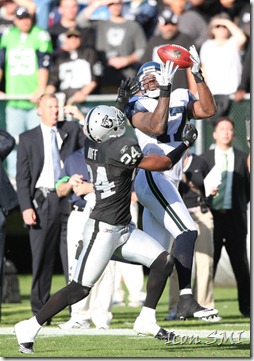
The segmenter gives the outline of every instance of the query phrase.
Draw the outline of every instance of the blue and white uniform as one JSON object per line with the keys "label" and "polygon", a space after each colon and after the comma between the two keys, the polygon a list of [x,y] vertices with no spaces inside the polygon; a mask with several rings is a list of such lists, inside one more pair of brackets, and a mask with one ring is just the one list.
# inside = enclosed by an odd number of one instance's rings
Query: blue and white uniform
{"label": "blue and white uniform", "polygon": [[[196,226],[189,213],[178,191],[178,184],[182,177],[183,162],[184,156],[172,169],[162,172],[153,172],[141,170],[137,174],[134,185],[139,200],[144,207],[143,216],[143,228],[145,232],[154,237],[162,244],[165,249],[169,249],[172,245],[171,239],[176,237],[187,230],[196,230]],[[192,93],[186,89],[177,89],[170,94],[169,116],[167,128],[164,134],[160,136],[146,134],[135,127],[135,133],[142,151],[145,154],[154,154],[165,155],[177,147],[181,142],[181,135],[187,120],[187,105],[196,99]],[[143,96],[134,96],[130,101],[126,110],[126,114],[131,123],[133,115],[139,112],[154,112],[159,100]]]}

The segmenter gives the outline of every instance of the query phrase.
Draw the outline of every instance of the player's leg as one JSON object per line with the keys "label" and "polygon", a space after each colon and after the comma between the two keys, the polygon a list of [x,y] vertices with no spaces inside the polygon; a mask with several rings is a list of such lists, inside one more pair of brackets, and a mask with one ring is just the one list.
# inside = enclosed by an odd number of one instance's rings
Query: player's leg
{"label": "player's leg", "polygon": [[66,307],[75,303],[88,296],[90,290],[102,274],[112,255],[116,249],[126,242],[129,236],[128,227],[117,227],[90,219],[86,223],[84,234],[85,239],[84,242],[85,246],[80,255],[73,277],[73,281],[63,288],[54,294],[35,316],[28,320],[21,321],[15,325],[15,331],[19,346],[19,351],[23,353],[33,353],[33,344],[36,336],[43,324]]}
{"label": "player's leg", "polygon": [[[200,309],[204,310],[192,296],[191,281],[193,258],[195,243],[197,236],[197,232],[195,223],[191,217],[174,183],[159,172],[145,172],[143,171],[138,173],[135,183],[135,189],[139,200],[145,208],[149,209],[155,220],[170,233],[175,238],[174,255],[175,265],[178,275],[180,294],[180,300],[177,312],[179,318],[194,317],[201,317]],[[148,234],[152,234],[151,223],[147,222],[142,224],[144,229]],[[218,310],[206,310],[210,315],[218,314]],[[205,317],[203,311],[202,317]]]}
{"label": "player's leg", "polygon": [[121,252],[121,256],[130,261],[139,263],[151,269],[150,272],[155,272],[156,276],[149,279],[146,287],[147,295],[144,306],[142,309],[142,313],[136,320],[134,324],[134,330],[138,333],[155,335],[154,336],[159,339],[168,339],[173,336],[170,332],[163,329],[157,324],[156,317],[156,307],[163,291],[167,280],[173,269],[173,257],[154,239],[139,229],[133,230],[129,239],[117,252]]}
{"label": "player's leg", "polygon": [[[76,265],[80,254],[83,248],[83,231],[84,225],[88,217],[85,211],[81,212],[73,209],[69,216],[67,224],[67,253],[68,257],[69,277],[69,281],[71,282]],[[86,298],[76,303],[71,306],[71,316],[69,320],[63,324],[59,324],[59,328],[65,329],[90,328],[90,320],[89,307],[91,295],[89,294]]]}

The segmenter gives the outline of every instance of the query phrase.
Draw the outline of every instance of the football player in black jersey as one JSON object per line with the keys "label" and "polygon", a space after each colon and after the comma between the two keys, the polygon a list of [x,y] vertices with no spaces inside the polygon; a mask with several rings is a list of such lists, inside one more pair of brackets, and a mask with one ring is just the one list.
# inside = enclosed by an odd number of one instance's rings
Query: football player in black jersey
{"label": "football player in black jersey", "polygon": [[[90,179],[93,184],[96,197],[96,203],[84,228],[84,247],[79,257],[72,281],[65,287],[55,293],[36,315],[29,319],[20,322],[15,325],[15,330],[20,352],[25,353],[33,353],[33,344],[36,336],[43,324],[66,307],[75,303],[86,297],[95,283],[99,278],[112,256],[131,263],[141,264],[168,278],[172,271],[174,263],[172,255],[165,250],[156,240],[137,228],[131,221],[130,207],[132,182],[137,168],[159,171],[172,168],[180,159],[188,147],[193,144],[197,137],[197,131],[193,125],[187,125],[183,132],[181,144],[169,154],[162,156],[151,154],[144,156],[136,140],[124,135],[126,127],[124,114],[118,108],[102,105],[91,109],[85,119],[84,131],[86,136],[85,145],[85,156]],[[147,283],[147,307],[155,308],[162,293],[158,290],[153,290],[153,284]],[[155,338],[167,340],[174,338],[174,333],[163,329],[155,323],[150,331]]]}

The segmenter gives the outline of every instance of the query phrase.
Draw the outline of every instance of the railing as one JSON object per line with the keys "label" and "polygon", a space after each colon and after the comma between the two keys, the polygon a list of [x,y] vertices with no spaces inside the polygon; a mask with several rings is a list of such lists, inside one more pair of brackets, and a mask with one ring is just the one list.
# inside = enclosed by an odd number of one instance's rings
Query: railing
{"label": "railing", "polygon": [[[246,94],[244,100],[237,103],[233,101],[233,97],[229,97],[232,99],[229,115],[235,122],[236,128],[235,145],[242,150],[249,151],[246,140],[246,128],[245,123],[246,117],[250,116],[250,94]],[[194,153],[200,154],[209,148],[213,142],[212,133],[213,129],[211,123],[207,120],[201,120],[203,119],[194,121],[199,133],[199,137],[195,143]],[[115,94],[100,94],[96,95],[89,95],[84,103],[80,105],[81,110],[85,113],[92,107],[98,104],[103,104],[114,105],[117,95]],[[9,95],[0,93],[0,127],[5,128],[5,118],[4,109],[5,105],[8,100],[30,100],[30,95]],[[63,108],[65,101],[65,95],[62,93],[57,93],[59,104],[59,119],[64,119]]]}

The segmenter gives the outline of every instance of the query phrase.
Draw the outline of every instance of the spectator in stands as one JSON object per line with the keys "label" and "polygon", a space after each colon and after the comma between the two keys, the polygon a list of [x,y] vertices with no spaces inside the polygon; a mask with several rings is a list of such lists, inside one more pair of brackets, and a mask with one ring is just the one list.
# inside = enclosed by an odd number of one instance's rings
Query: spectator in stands
{"label": "spectator in stands", "polygon": [[112,1],[110,0],[99,0],[101,1],[95,0],[88,0],[88,4],[87,5],[84,9],[83,11],[83,15],[86,19],[95,20],[109,20],[110,18],[110,12],[108,6]]}
{"label": "spectator in stands", "polygon": [[238,102],[242,101],[245,97],[247,93],[250,93],[251,68],[251,45],[250,42],[247,51],[245,55],[243,66],[243,69],[240,83],[234,95],[234,101]]}
{"label": "spectator in stands", "polygon": [[17,6],[17,5],[14,0],[5,0],[1,2],[0,3],[0,39],[5,30],[10,28],[14,26],[13,22],[15,18],[15,14]]}
{"label": "spectator in stands", "polygon": [[213,137],[215,141],[215,148],[202,154],[202,158],[207,162],[209,171],[216,169],[217,175],[212,176],[214,180],[221,178],[220,184],[211,184],[211,187],[207,188],[207,192],[211,191],[217,191],[211,200],[210,206],[214,221],[214,231],[213,235],[214,247],[214,276],[215,276],[218,263],[220,259],[223,246],[225,246],[233,270],[237,285],[239,309],[243,317],[250,317],[250,291],[251,287],[250,280],[250,273],[247,255],[246,236],[247,238],[247,206],[250,200],[250,175],[248,165],[248,154],[234,147],[233,142],[235,134],[235,125],[233,120],[228,117],[219,117],[214,124]]}
{"label": "spectator in stands", "polygon": [[155,30],[157,23],[157,17],[158,13],[157,0],[128,0],[123,2],[123,10],[122,14],[124,18],[137,21],[142,27],[148,39],[152,36]]}
{"label": "spectator in stands", "polygon": [[241,50],[246,41],[246,37],[242,30],[223,13],[224,14],[219,14],[212,18],[209,24],[209,38],[202,46],[200,50],[200,56],[202,69],[208,85],[215,99],[217,106],[217,110],[215,117],[226,115],[228,115],[231,103],[230,96],[235,93],[240,83],[242,71],[241,54]]}
{"label": "spectator in stands", "polygon": [[[168,8],[164,8],[161,12],[158,17],[157,34],[150,37],[147,44],[145,52],[141,60],[142,63],[145,63],[149,61],[161,62],[161,61],[157,53],[158,48],[164,45],[169,44],[175,44],[180,45],[188,49],[193,43],[192,38],[178,29],[178,15],[174,14],[173,11]],[[189,69],[176,72],[173,85],[173,90],[179,88],[189,88],[192,93],[196,94],[197,90],[196,84],[192,75],[190,69]]]}
{"label": "spectator in stands", "polygon": [[[5,90],[6,95],[17,95],[21,97],[19,100],[13,99],[8,101],[6,108],[6,127],[8,132],[17,140],[18,136],[23,132],[34,127],[39,124],[39,117],[36,110],[36,103],[38,99],[44,92],[47,84],[50,64],[50,55],[52,51],[52,44],[48,32],[39,28],[38,26],[33,24],[33,18],[27,9],[22,7],[17,7],[14,23],[15,26],[2,36],[0,47],[0,81],[5,72],[6,83]],[[16,150],[14,149],[8,157],[7,162],[7,168],[9,177],[14,181],[16,173]],[[22,96],[27,96],[29,99],[22,99]]]}
{"label": "spectator in stands", "polygon": [[24,224],[29,233],[30,244],[32,257],[32,272],[31,305],[32,311],[34,315],[40,310],[50,297],[50,291],[55,259],[58,248],[60,251],[61,259],[66,282],[68,282],[67,243],[66,226],[67,222],[66,211],[67,202],[66,198],[61,199],[56,195],[55,184],[58,179],[65,158],[84,145],[84,134],[79,124],[75,121],[58,121],[58,101],[55,95],[51,94],[43,94],[38,101],[37,111],[41,118],[40,125],[21,134],[19,140],[17,162],[17,191]]}
{"label": "spectator in stands", "polygon": [[220,5],[219,0],[188,0],[186,7],[189,10],[194,10],[198,12],[206,21],[208,23],[212,17],[216,15],[221,12],[220,9]]}
{"label": "spectator in stands", "polygon": [[248,2],[242,9],[239,15],[238,20],[236,23],[242,31],[243,31],[247,38],[243,52],[243,59],[245,59],[245,55],[247,51],[250,44],[251,36],[251,4]]}
{"label": "spectator in stands", "polygon": [[122,0],[113,0],[108,6],[111,15],[110,20],[106,21],[100,20],[91,22],[90,19],[85,18],[85,10],[80,12],[77,19],[80,26],[91,26],[96,32],[96,50],[99,52],[103,67],[103,75],[100,90],[103,93],[116,93],[120,83],[128,77],[132,78],[136,76],[137,67],[144,52],[147,43],[145,34],[140,24],[135,21],[125,19],[122,15],[122,9],[123,5]]}
{"label": "spectator in stands", "polygon": [[199,52],[199,50],[202,44],[207,38],[207,23],[205,19],[196,11],[192,9],[187,10],[186,8],[187,0],[168,0],[163,2],[167,4],[166,8],[170,8],[173,12],[179,16],[178,26],[178,30],[192,37],[193,38],[193,42]]}
{"label": "spectator in stands", "polygon": [[101,68],[96,50],[90,46],[82,46],[82,33],[75,27],[69,29],[65,34],[65,50],[60,51],[50,71],[48,84],[46,91],[49,93],[64,92],[67,104],[71,104],[75,102],[80,103],[85,102],[87,96],[95,91],[98,84],[98,80],[101,73]]}
{"label": "spectator in stands", "polygon": [[15,13],[18,6],[21,6],[26,8],[32,17],[34,16],[35,12],[35,5],[33,0],[0,0],[0,38],[4,31],[5,30],[13,26],[13,22],[15,18]]}
{"label": "spectator in stands", "polygon": [[59,49],[67,50],[65,42],[65,34],[69,28],[75,27],[79,29],[78,30],[82,32],[82,37],[85,44],[90,45],[94,45],[94,36],[91,31],[84,29],[79,28],[77,21],[77,17],[79,9],[77,0],[60,0],[59,5],[59,11],[61,16],[60,21],[49,27],[49,32],[52,40],[54,52],[54,60],[58,55]]}
{"label": "spectator in stands", "polygon": [[[0,3],[0,42],[1,40],[2,34],[12,27],[14,26],[15,12],[16,12],[17,4],[13,1],[15,0],[5,0],[1,2]],[[3,74],[0,83],[0,91],[4,92],[5,88],[5,74]]]}
{"label": "spectator in stands", "polygon": [[49,15],[54,6],[58,5],[57,4],[57,0],[34,0],[34,1],[36,5],[36,24],[40,27],[45,30],[48,30],[49,24]]}
{"label": "spectator in stands", "polygon": [[[179,185],[179,191],[187,208],[196,224],[198,232],[198,236],[195,243],[194,258],[194,267],[195,271],[193,289],[193,293],[196,300],[205,307],[214,308],[214,296],[213,273],[213,218],[208,205],[205,195],[204,184],[203,182],[205,177],[209,172],[207,164],[201,157],[191,153],[187,149],[187,155],[184,160],[183,177]],[[169,315],[164,319],[169,320],[176,319],[176,310],[179,299],[179,291],[177,274],[175,271],[170,278],[169,307]],[[221,319],[218,316],[213,318],[204,320],[217,321]]]}
{"label": "spectator in stands", "polygon": [[239,16],[239,14],[242,10],[246,3],[251,3],[247,0],[219,0],[220,10],[218,13],[226,13],[229,17],[231,21],[235,22],[236,20]]}
{"label": "spectator in stands", "polygon": [[0,128],[0,190],[1,188],[0,195],[0,321],[1,319],[1,307],[3,292],[3,280],[4,266],[5,246],[5,242],[6,230],[5,232],[6,224],[6,218],[9,212],[18,206],[18,200],[16,192],[11,184],[7,175],[5,171],[3,162],[8,155],[15,146],[15,139],[7,132],[4,129]]}

